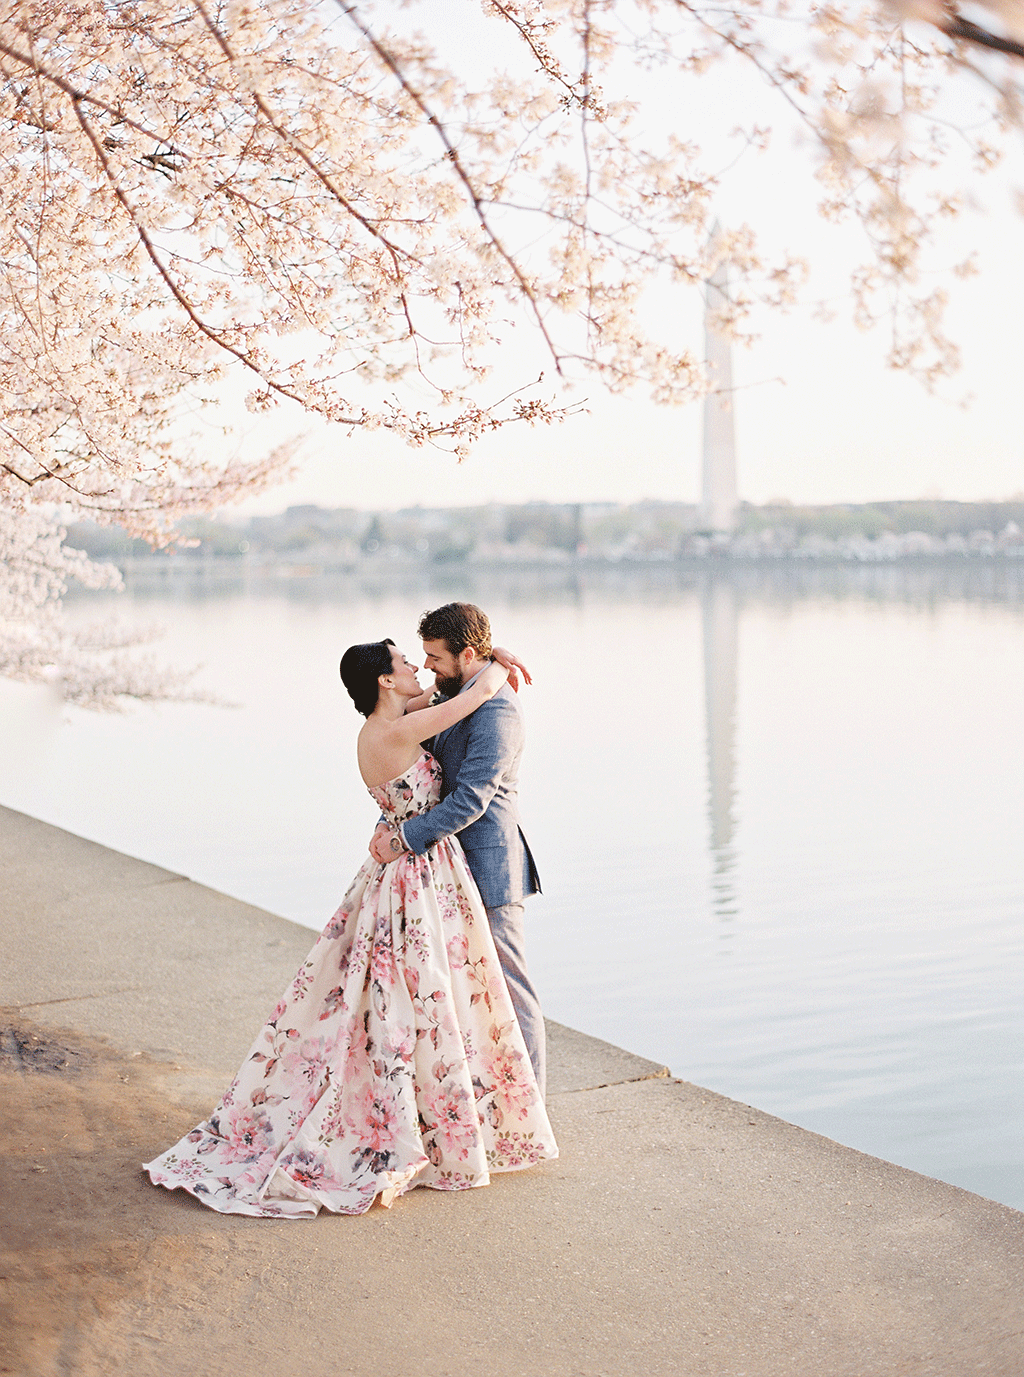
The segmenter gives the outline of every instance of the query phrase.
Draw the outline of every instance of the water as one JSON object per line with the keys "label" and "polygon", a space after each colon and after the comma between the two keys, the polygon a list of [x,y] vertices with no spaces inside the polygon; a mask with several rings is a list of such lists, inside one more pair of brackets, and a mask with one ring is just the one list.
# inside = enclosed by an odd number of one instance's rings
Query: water
{"label": "water", "polygon": [[959,565],[771,569],[468,573],[237,584],[137,578],[128,598],[81,597],[70,612],[84,622],[115,608],[128,620],[167,626],[163,655],[205,665],[200,682],[242,705],[232,709],[166,705],[112,718],[63,709],[49,689],[0,682],[0,801],[318,928],[332,912],[363,856],[377,814],[355,771],[353,741],[359,723],[337,680],[337,658],[347,643],[390,635],[415,659],[417,614],[452,597],[469,597],[489,609],[497,639],[527,659],[536,681],[524,694],[529,731],[521,804],[546,891],[528,907],[531,962],[550,1016],[669,1064],[673,1072],[867,1151],[1023,1208],[1024,744],[1024,570],[983,561]]}

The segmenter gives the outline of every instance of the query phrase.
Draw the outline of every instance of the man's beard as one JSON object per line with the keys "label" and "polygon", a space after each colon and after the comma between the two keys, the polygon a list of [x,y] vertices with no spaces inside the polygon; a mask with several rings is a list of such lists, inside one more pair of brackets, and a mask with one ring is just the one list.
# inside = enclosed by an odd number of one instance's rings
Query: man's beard
{"label": "man's beard", "polygon": [[460,691],[463,685],[460,677],[442,677],[438,676],[436,679],[436,691],[444,696],[449,698],[457,695]]}

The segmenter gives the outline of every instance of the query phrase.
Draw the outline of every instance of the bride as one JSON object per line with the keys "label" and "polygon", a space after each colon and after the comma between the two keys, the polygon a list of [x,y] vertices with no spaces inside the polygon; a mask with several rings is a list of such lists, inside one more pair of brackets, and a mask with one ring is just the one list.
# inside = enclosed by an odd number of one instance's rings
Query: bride
{"label": "bride", "polygon": [[[341,904],[263,1028],[237,1076],[209,1118],[144,1168],[155,1185],[185,1189],[219,1212],[278,1217],[363,1213],[379,1198],[384,1206],[415,1185],[450,1191],[488,1185],[490,1172],[519,1170],[558,1154],[497,957],[483,905],[456,837],[443,838],[422,856],[407,852],[385,866],[368,857]],[[388,821],[397,824],[439,802],[441,769],[420,743],[457,723],[498,692],[515,660],[491,664],[462,694],[433,707],[417,681],[416,669],[388,639],[348,648],[341,662],[341,679],[365,721],[357,745],[360,775]]]}

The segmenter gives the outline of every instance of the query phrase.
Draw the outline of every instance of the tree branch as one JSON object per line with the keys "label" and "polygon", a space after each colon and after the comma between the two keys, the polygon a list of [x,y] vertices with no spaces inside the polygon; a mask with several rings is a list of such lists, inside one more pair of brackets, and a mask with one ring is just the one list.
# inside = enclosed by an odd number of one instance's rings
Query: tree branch
{"label": "tree branch", "polygon": [[1024,43],[998,36],[966,19],[954,12],[948,20],[939,26],[942,32],[952,38],[1020,58],[1024,58]]}
{"label": "tree branch", "polygon": [[151,129],[139,124],[117,107],[109,105],[87,92],[76,87],[57,74],[42,66],[33,55],[22,53],[0,41],[0,53],[47,81],[70,97],[73,102],[84,102],[92,105],[143,136],[167,147],[177,157],[187,156],[179,150],[175,150],[171,142]]}
{"label": "tree branch", "polygon": [[549,351],[557,371],[562,374],[561,357],[548,330],[534,291],[514,256],[504,245],[491,225],[483,209],[484,202],[476,190],[444,126],[427,104],[420,92],[413,87],[393,55],[364,24],[353,6],[337,0],[340,8],[396,78],[402,88],[418,108],[443,145],[447,157],[466,190],[477,219],[487,238],[509,268],[531,308],[534,319]]}
{"label": "tree branch", "polygon": [[[102,167],[112,191],[128,217],[150,261],[177,303],[197,329],[213,343],[222,349],[255,374],[267,388],[287,399],[295,401],[305,408],[308,404],[299,394],[269,377],[247,352],[234,346],[212,327],[205,322],[178,286],[161,258],[151,237],[136,215],[128,198],[117,180],[102,142],[96,136],[77,99],[72,97],[72,105],[82,129],[91,144]],[[343,418],[342,424],[363,425],[361,417]]]}
{"label": "tree branch", "polygon": [[[254,104],[280,139],[296,154],[318,180],[351,217],[388,250],[395,263],[396,276],[398,272],[397,261],[399,257],[412,258],[407,252],[391,242],[386,236],[341,193],[331,180],[322,170],[300,141],[278,122],[263,97],[257,91],[251,92]],[[234,64],[235,59],[230,47],[220,30],[207,13],[200,0],[192,0],[212,36],[230,63]]]}

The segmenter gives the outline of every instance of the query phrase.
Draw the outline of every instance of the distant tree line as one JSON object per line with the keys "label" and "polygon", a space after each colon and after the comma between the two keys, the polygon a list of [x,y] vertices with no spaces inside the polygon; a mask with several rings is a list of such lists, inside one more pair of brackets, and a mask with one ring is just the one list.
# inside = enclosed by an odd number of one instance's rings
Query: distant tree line
{"label": "distant tree line", "polygon": [[436,563],[584,559],[642,561],[684,559],[725,552],[741,558],[790,554],[870,557],[872,550],[887,555],[1017,551],[1024,526],[1024,497],[1008,501],[974,503],[939,500],[898,501],[863,504],[795,505],[785,502],[741,505],[737,529],[730,538],[711,540],[699,530],[696,505],[670,502],[489,504],[484,506],[444,508],[411,507],[392,512],[306,505],[289,507],[284,513],[234,522],[197,517],[181,523],[182,544],[169,556],[115,528],[80,524],[70,529],[67,541],[92,557],[120,563],[170,559],[187,563],[242,559],[333,567],[369,561],[409,560]]}
{"label": "distant tree line", "polygon": [[1019,499],[1001,502],[970,502],[930,499],[821,506],[795,506],[788,503],[771,503],[760,506],[744,504],[741,516],[741,529],[746,532],[757,532],[768,529],[790,528],[799,537],[815,535],[836,539],[852,536],[876,539],[885,534],[903,535],[913,532],[922,532],[931,536],[961,535],[965,537],[983,529],[997,536],[1011,522],[1024,530],[1024,498],[1023,494]]}

